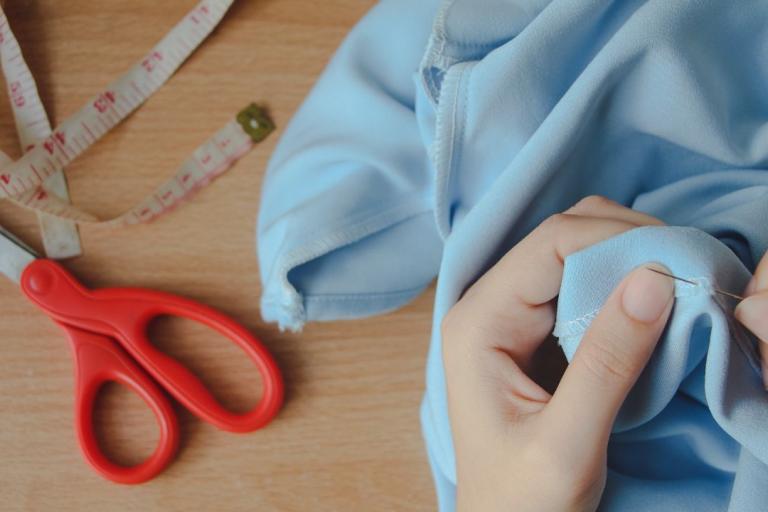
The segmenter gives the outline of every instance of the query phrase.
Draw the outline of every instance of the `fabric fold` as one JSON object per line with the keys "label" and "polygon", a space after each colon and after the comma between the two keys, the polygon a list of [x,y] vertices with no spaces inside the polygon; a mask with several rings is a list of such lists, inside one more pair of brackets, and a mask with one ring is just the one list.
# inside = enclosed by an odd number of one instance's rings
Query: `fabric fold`
{"label": "fabric fold", "polygon": [[[430,216],[433,202],[431,168],[426,149],[422,144],[414,111],[416,99],[412,79],[428,37],[430,20],[437,5],[428,1],[408,6],[408,16],[402,16],[401,2],[389,1],[375,6],[346,38],[295,117],[291,121],[271,159],[263,188],[257,233],[257,244],[263,288],[261,305],[264,318],[296,331],[308,320],[351,318],[384,312],[404,304],[426,287],[437,273],[442,244]],[[400,28],[392,38],[394,25]]]}
{"label": "fabric fold", "polygon": [[442,512],[455,510],[455,462],[442,363],[440,322],[466,289],[541,222],[590,195],[600,195],[663,220],[666,226],[639,228],[569,256],[560,293],[556,331],[570,356],[613,286],[632,267],[656,260],[702,284],[694,289],[676,283],[677,303],[659,348],[619,416],[609,448],[609,474],[601,511],[748,512],[765,509],[764,489],[768,489],[768,446],[766,393],[760,383],[754,340],[731,320],[731,305],[711,293],[714,286],[738,293],[768,246],[768,155],[768,4],[759,0],[625,0],[450,0],[418,2],[383,0],[352,31],[289,126],[269,166],[259,217],[258,242],[265,318],[296,329],[309,320],[358,317],[395,308],[414,296],[439,272],[420,420]]}

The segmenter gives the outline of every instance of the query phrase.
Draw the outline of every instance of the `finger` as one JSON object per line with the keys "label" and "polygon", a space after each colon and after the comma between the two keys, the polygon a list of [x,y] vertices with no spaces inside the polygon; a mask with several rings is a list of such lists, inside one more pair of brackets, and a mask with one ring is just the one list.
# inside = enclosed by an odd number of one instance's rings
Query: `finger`
{"label": "finger", "polygon": [[[501,435],[509,430],[510,424],[518,424],[522,418],[541,411],[550,398],[549,394],[529,378],[521,369],[516,362],[502,351],[490,349],[470,353],[461,361],[446,361],[446,386],[449,417],[456,447],[486,444],[488,435]],[[454,363],[462,364],[462,368],[457,368]]]}
{"label": "finger", "polygon": [[[486,432],[493,425],[504,429],[510,414],[516,414],[527,406],[548,401],[550,395],[526,375],[527,365],[537,348],[551,331],[554,321],[554,308],[547,302],[557,294],[562,275],[563,259],[570,253],[637,226],[626,222],[569,215],[559,215],[543,224],[505,255],[501,262],[478,281],[442,320],[442,355],[448,391],[449,409],[453,424],[472,424],[468,431]],[[521,298],[534,292],[538,286],[547,286],[548,281],[551,290],[544,307],[529,306]],[[479,429],[477,423],[483,423],[484,428]]]}
{"label": "finger", "polygon": [[505,255],[500,261],[467,292],[462,300],[466,309],[475,310],[469,314],[481,322],[476,326],[485,331],[486,336],[479,337],[502,348],[517,362],[524,371],[529,372],[537,349],[552,329],[555,314],[554,307],[550,302],[559,292],[563,270],[563,261],[569,254],[638,226],[652,224],[663,224],[660,220],[646,214],[632,210],[601,196],[589,196],[570,208],[567,214],[554,215],[545,221]]}
{"label": "finger", "polygon": [[[557,295],[562,278],[563,261],[569,254],[636,227],[634,222],[605,218],[596,218],[559,214],[543,223],[512,249],[466,293],[444,318],[442,324],[442,355],[447,384],[452,424],[465,422],[460,418],[477,418],[469,422],[485,420],[506,425],[510,414],[516,414],[549,400],[550,394],[528,377],[528,363],[538,347],[551,331],[554,321],[554,308],[550,301]],[[546,289],[536,305],[530,297],[541,288]],[[617,216],[626,215],[626,207],[612,208]]]}
{"label": "finger", "polygon": [[744,293],[745,297],[751,295],[757,291],[768,290],[768,252],[766,252],[758,264],[756,270],[747,287]]}
{"label": "finger", "polygon": [[759,289],[738,304],[734,312],[734,316],[745,326],[760,340],[759,347],[762,364],[762,373],[764,386],[768,389],[768,290],[763,289]]}
{"label": "finger", "polygon": [[[618,410],[650,358],[666,323],[673,303],[674,285],[671,279],[648,270],[646,266],[668,271],[660,265],[655,264],[642,266],[632,271],[617,287],[608,299],[584,336],[570,364],[544,413],[548,420],[542,423],[551,427],[549,434],[558,447],[568,450],[594,451],[598,447],[605,447]],[[569,425],[568,429],[561,429],[564,424]]]}
{"label": "finger", "polygon": [[754,274],[744,292],[746,299],[736,306],[734,314],[737,319],[755,334],[760,341],[759,350],[761,361],[763,383],[768,391],[768,325],[768,306],[763,298],[751,297],[756,294],[768,293],[768,252],[766,252],[758,264]]}
{"label": "finger", "polygon": [[583,248],[631,229],[637,226],[621,221],[558,214],[547,220],[514,247],[466,293],[457,308],[464,311],[463,318],[468,319],[468,329],[473,331],[468,339],[474,340],[476,348],[501,347],[522,366],[526,367],[536,350],[552,329],[554,324],[555,310],[550,301],[558,294],[563,272],[563,261],[566,256]]}
{"label": "finger", "polygon": [[506,310],[510,305],[521,303],[530,306],[535,306],[547,303],[558,294],[563,272],[563,261],[567,255],[638,226],[621,220],[593,218],[566,214],[557,214],[550,217],[524,238],[508,252],[482,277],[470,289],[465,296],[479,302],[499,305],[498,310]]}
{"label": "finger", "polygon": [[665,223],[661,220],[648,214],[625,207],[619,203],[605,197],[597,195],[592,195],[580,200],[579,202],[564,212],[565,213],[583,216],[606,218],[612,218],[616,220],[622,220],[639,226],[648,225],[664,225]]}

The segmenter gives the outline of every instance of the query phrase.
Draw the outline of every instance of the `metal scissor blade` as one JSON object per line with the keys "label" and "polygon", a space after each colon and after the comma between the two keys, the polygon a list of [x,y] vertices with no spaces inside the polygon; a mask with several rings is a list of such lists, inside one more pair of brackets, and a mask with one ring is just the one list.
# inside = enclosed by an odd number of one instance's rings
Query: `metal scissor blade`
{"label": "metal scissor blade", "polygon": [[10,279],[17,283],[20,283],[21,274],[28,265],[37,258],[35,252],[11,233],[0,226],[0,271]]}

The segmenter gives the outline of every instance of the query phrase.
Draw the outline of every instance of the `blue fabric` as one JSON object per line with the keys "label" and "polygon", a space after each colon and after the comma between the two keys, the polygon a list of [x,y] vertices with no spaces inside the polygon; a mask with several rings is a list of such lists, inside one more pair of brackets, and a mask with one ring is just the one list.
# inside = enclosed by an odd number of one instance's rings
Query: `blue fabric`
{"label": "blue fabric", "polygon": [[667,0],[627,1],[574,0],[382,0],[348,36],[285,133],[271,161],[264,187],[258,230],[263,317],[297,330],[306,321],[357,317],[391,310],[413,298],[439,273],[421,424],[442,510],[454,510],[455,468],[440,351],[439,321],[467,287],[540,222],[590,194],[600,194],[663,219],[669,226],[638,228],[568,257],[558,304],[556,332],[567,355],[572,354],[589,322],[614,286],[630,268],[648,261],[661,261],[678,274],[699,280],[701,286],[677,284],[677,301],[667,330],[650,364],[619,415],[609,449],[609,476],[601,510],[753,511],[766,509],[768,494],[768,402],[761,385],[754,339],[731,320],[733,304],[712,293],[711,286],[740,291],[768,244],[768,6],[764,1]]}

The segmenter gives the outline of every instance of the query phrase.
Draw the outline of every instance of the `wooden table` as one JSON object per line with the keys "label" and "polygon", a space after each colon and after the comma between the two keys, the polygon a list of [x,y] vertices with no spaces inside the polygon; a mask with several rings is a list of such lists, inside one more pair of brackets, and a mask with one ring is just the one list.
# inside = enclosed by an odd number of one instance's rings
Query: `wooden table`
{"label": "wooden table", "polygon": [[[152,224],[114,231],[92,226],[81,229],[85,255],[66,264],[91,286],[147,286],[186,295],[222,309],[262,337],[283,367],[288,388],[287,402],[278,419],[265,430],[243,436],[220,432],[179,408],[183,440],[177,461],[157,479],[141,486],[120,486],[101,479],[82,460],[73,431],[73,378],[69,349],[61,331],[23,298],[10,281],[0,281],[0,415],[0,501],[3,510],[324,511],[407,511],[435,509],[433,491],[419,429],[418,414],[430,323],[432,292],[396,313],[367,320],[309,325],[302,334],[283,333],[260,320],[258,304],[260,289],[254,247],[254,226],[264,169],[279,136],[279,131],[189,204]],[[107,217],[127,209],[173,171],[185,156],[250,100],[264,100],[279,127],[284,127],[345,33],[372,4],[372,0],[239,0],[213,35],[170,82],[142,108],[67,169],[75,203]],[[195,4],[193,0],[68,0],[5,0],[5,7],[54,124],[61,121],[134,62]],[[167,319],[153,329],[160,347],[198,369],[231,406],[242,407],[254,401],[259,379],[237,351],[202,328]],[[100,398],[104,408],[97,421],[106,450],[119,460],[133,463],[152,451],[157,434],[154,419],[137,396],[111,386]],[[1,202],[0,223],[40,248],[34,215]],[[0,148],[17,158],[18,145],[9,108],[4,101],[0,115]]]}

